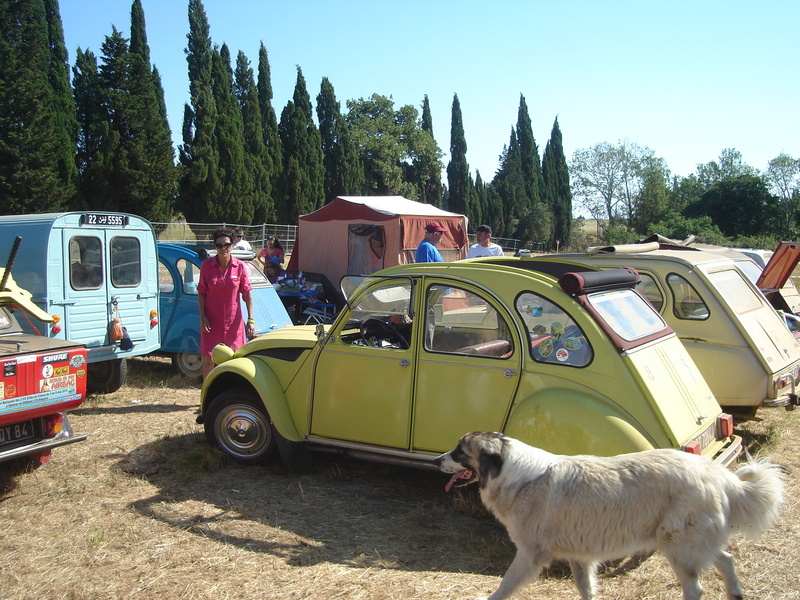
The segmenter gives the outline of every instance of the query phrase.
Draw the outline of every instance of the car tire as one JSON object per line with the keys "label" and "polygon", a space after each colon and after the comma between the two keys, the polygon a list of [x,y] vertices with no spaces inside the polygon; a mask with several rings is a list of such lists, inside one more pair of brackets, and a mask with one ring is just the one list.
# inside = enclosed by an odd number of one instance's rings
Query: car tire
{"label": "car tire", "polygon": [[111,393],[117,391],[123,384],[125,380],[127,372],[127,363],[126,359],[112,359],[92,363],[87,366],[87,392],[92,393]]}
{"label": "car tire", "polygon": [[259,397],[249,388],[235,388],[223,392],[213,401],[208,410],[204,422],[205,434],[210,444],[220,449],[227,454],[236,462],[244,465],[265,464],[277,456],[277,433],[272,424],[269,415]]}
{"label": "car tire", "polygon": [[188,379],[196,379],[202,377],[203,371],[203,358],[201,354],[183,353],[177,353],[172,356],[172,363],[177,369],[182,376]]}

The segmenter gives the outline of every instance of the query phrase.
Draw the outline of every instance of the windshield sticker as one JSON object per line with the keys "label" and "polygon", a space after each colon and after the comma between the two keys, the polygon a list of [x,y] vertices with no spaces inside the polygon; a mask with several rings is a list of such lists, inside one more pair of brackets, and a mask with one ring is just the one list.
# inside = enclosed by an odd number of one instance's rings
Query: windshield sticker
{"label": "windshield sticker", "polygon": [[554,345],[552,339],[545,339],[539,344],[538,349],[540,356],[546,358],[552,355],[554,349]]}
{"label": "windshield sticker", "polygon": [[554,322],[551,326],[551,334],[554,340],[559,340],[564,333],[564,327],[562,323],[558,322]]}
{"label": "windshield sticker", "polygon": [[566,362],[569,358],[569,352],[564,348],[559,348],[556,352],[556,357],[559,362]]}

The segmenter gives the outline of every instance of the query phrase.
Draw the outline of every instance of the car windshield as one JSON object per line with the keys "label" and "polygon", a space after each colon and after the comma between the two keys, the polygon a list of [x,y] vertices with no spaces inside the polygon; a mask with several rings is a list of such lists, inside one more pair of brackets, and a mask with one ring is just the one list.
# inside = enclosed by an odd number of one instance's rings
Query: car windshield
{"label": "car windshield", "polygon": [[592,294],[588,298],[589,302],[613,331],[623,339],[630,342],[647,337],[665,329],[666,324],[652,306],[633,290],[625,289]]}

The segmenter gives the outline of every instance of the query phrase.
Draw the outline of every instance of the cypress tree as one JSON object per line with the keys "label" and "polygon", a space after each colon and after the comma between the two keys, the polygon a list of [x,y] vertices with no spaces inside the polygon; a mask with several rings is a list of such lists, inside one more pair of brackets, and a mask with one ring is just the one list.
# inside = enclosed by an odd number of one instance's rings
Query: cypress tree
{"label": "cypress tree", "polygon": [[69,80],[69,62],[64,40],[63,26],[60,15],[58,0],[43,0],[48,30],[48,43],[50,51],[50,65],[48,71],[48,78],[54,94],[54,110],[60,142],[60,155],[56,158],[59,171],[65,183],[70,188],[73,199],[77,184],[77,168],[75,158],[77,135],[76,109]]}
{"label": "cypress tree", "polygon": [[462,117],[458,95],[454,94],[451,117],[450,150],[451,159],[447,167],[449,198],[448,210],[466,215],[469,219],[473,220],[472,211],[469,205],[469,192],[470,180],[469,167],[466,159],[467,145],[464,133]]}
{"label": "cypress tree", "polygon": [[179,190],[181,205],[188,222],[209,222],[216,209],[218,157],[218,150],[213,142],[216,130],[217,110],[212,89],[212,49],[209,27],[205,11],[201,0],[189,0],[188,10],[190,29],[188,36],[187,58],[190,88],[190,103],[185,106],[183,125],[183,143],[179,148],[180,162],[184,167]]}
{"label": "cypress tree", "polygon": [[136,141],[140,152],[138,157],[141,162],[140,168],[146,175],[140,183],[140,197],[134,200],[140,207],[138,213],[152,221],[161,222],[171,220],[174,208],[176,175],[174,162],[175,156],[166,112],[163,89],[158,71],[150,65],[150,51],[147,39],[144,12],[140,0],[134,0],[131,9],[131,39],[130,43],[131,83],[131,98],[134,104],[135,118],[134,122]]}
{"label": "cypress tree", "polygon": [[254,209],[251,197],[247,192],[253,188],[253,183],[245,169],[244,154],[244,139],[242,114],[234,94],[230,55],[227,45],[223,44],[219,51],[215,49],[212,53],[212,88],[214,100],[217,110],[217,122],[213,140],[218,158],[218,183],[214,200],[214,209],[211,213],[212,220],[239,223],[251,223]]}
{"label": "cypress tree", "polygon": [[283,169],[283,153],[280,138],[278,132],[278,124],[276,114],[272,105],[273,91],[272,92],[270,69],[267,52],[262,42],[259,51],[257,87],[259,105],[260,109],[264,143],[269,159],[269,173],[273,206],[273,212],[264,216],[265,220],[275,219],[282,211],[281,206],[283,202],[283,197],[281,191],[286,185],[282,183]]}
{"label": "cypress tree", "polygon": [[245,170],[249,175],[251,182],[251,188],[247,193],[252,197],[253,215],[254,222],[265,222],[272,219],[274,211],[270,176],[271,168],[271,161],[264,142],[262,121],[253,71],[244,53],[240,51],[237,56],[235,75],[235,92],[242,115],[244,140],[244,156]]}
{"label": "cypress tree", "polygon": [[519,151],[519,161],[526,193],[531,207],[541,202],[540,191],[542,184],[542,176],[540,159],[537,145],[533,136],[531,120],[529,116],[527,105],[524,96],[520,95],[516,133]]}
{"label": "cypress tree", "polygon": [[66,176],[69,139],[65,129],[66,125],[56,113],[64,99],[57,100],[49,76],[52,68],[56,70],[64,67],[59,60],[54,60],[50,48],[50,35],[43,2],[39,0],[16,1],[0,1],[0,116],[0,212],[7,214],[20,214],[64,209],[75,194],[74,183]]}
{"label": "cypress tree", "polygon": [[340,110],[340,104],[336,99],[333,86],[327,77],[323,77],[316,107],[320,133],[325,174],[324,179],[324,191],[326,203],[341,195],[360,194],[363,186],[363,173],[354,144]]}
{"label": "cypress tree", "polygon": [[[421,201],[440,207],[442,203],[442,193],[441,168],[440,153],[436,152],[434,159],[421,161],[421,163],[418,167],[420,174]],[[421,127],[423,134],[430,138],[429,145],[438,150],[435,140],[433,130],[432,116],[429,103],[428,95],[426,94],[423,100],[422,108]]]}
{"label": "cypress tree", "polygon": [[107,139],[110,131],[107,114],[104,105],[106,98],[101,85],[96,56],[89,50],[83,51],[78,47],[73,74],[73,90],[76,106],[77,120],[79,127],[76,160],[79,175],[78,196],[72,208],[83,209],[91,208],[89,198],[103,198],[107,196],[109,182],[104,174],[105,167],[102,161],[109,156],[101,152],[103,140]]}
{"label": "cypress tree", "polygon": [[556,118],[553,125],[550,138],[545,149],[542,169],[545,194],[545,204],[550,207],[554,221],[553,235],[549,245],[553,247],[555,241],[559,241],[558,247],[567,245],[570,239],[572,226],[572,197],[567,160],[564,154],[562,142],[562,135]]}
{"label": "cypress tree", "polygon": [[314,123],[311,103],[302,71],[298,66],[296,83],[292,101],[288,102],[282,113],[279,128],[284,157],[284,167],[286,171],[286,186],[284,192],[285,203],[284,222],[297,223],[299,215],[311,212],[322,205],[324,194],[323,182],[324,172],[320,132]]}

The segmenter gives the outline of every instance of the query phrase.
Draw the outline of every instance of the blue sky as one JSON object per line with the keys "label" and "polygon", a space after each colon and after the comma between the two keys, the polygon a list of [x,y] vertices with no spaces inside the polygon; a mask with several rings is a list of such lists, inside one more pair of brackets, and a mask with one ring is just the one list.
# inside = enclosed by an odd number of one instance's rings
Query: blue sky
{"label": "blue sky", "polygon": [[[269,53],[276,114],[280,114],[293,92],[297,66],[301,67],[314,105],[322,77],[328,76],[344,109],[345,101],[380,94],[393,97],[396,106],[410,104],[420,108],[425,93],[429,96],[435,137],[448,162],[452,97],[458,93],[468,147],[467,158],[474,176],[477,169],[486,182],[492,179],[516,118],[521,93],[526,100],[540,154],[548,141],[554,120],[557,116],[567,157],[580,148],[626,139],[655,151],[677,176],[693,174],[697,164],[717,160],[723,148],[737,148],[746,163],[762,171],[781,151],[800,159],[800,66],[796,44],[800,5],[797,0],[727,1],[710,0],[631,2],[512,0],[485,3],[468,0],[343,1],[203,0],[214,44],[227,44],[234,58],[241,49],[256,68],[260,41]],[[152,61],[161,73],[173,137],[178,144],[184,105],[189,100],[186,55],[188,0],[142,0]],[[130,2],[125,0],[59,0],[66,41],[71,63],[79,46],[100,56],[103,41],[114,24],[126,37],[130,34]]]}

